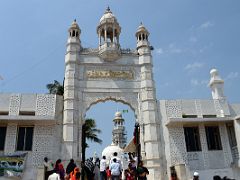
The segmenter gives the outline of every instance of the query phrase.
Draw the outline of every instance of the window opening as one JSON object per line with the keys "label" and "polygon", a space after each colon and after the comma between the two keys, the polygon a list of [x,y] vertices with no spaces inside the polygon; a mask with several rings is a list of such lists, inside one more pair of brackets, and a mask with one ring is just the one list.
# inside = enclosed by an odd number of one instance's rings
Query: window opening
{"label": "window opening", "polygon": [[21,111],[20,110],[19,115],[30,116],[35,116],[35,111]]}
{"label": "window opening", "polygon": [[220,135],[218,126],[207,126],[205,127],[207,140],[208,145],[208,149],[211,150],[222,150],[222,147]]}
{"label": "window opening", "polygon": [[183,113],[182,118],[197,118],[197,115],[188,115],[184,114]]}
{"label": "window opening", "polygon": [[0,127],[0,151],[3,151],[4,149],[6,135],[6,131],[7,127]]}
{"label": "window opening", "polygon": [[9,115],[9,112],[7,111],[0,111],[0,115]]}
{"label": "window opening", "polygon": [[185,139],[187,152],[200,151],[201,151],[201,147],[200,138],[199,131],[198,127],[184,127],[184,129]]}
{"label": "window opening", "polygon": [[231,147],[233,147],[237,146],[236,138],[235,131],[233,123],[229,123],[228,125],[227,123],[227,129],[228,135],[230,146]]}
{"label": "window opening", "polygon": [[203,115],[203,118],[216,118],[218,116],[214,115]]}
{"label": "window opening", "polygon": [[30,151],[32,150],[33,134],[33,127],[20,127],[18,128],[17,145],[17,149],[15,150],[20,151]]}

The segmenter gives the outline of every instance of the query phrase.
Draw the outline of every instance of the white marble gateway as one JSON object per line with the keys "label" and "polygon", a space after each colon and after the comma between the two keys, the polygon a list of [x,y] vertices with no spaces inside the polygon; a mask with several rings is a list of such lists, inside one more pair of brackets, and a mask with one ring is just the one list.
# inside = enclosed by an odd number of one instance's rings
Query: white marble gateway
{"label": "white marble gateway", "polygon": [[210,86],[213,98],[209,100],[196,99],[188,100],[157,100],[152,68],[151,46],[148,38],[150,34],[142,24],[137,28],[136,37],[136,50],[128,49],[122,49],[119,42],[121,28],[116,18],[108,7],[100,20],[97,30],[99,41],[98,49],[91,49],[82,47],[80,39],[81,31],[75,20],[69,29],[65,59],[65,71],[64,96],[60,96],[45,94],[0,94],[0,127],[3,135],[0,144],[0,154],[11,154],[17,152],[27,152],[27,162],[23,180],[29,180],[42,179],[42,163],[45,156],[55,161],[59,157],[64,160],[75,159],[81,159],[81,128],[86,112],[93,104],[110,100],[124,103],[130,106],[136,115],[136,120],[140,125],[141,133],[140,137],[141,145],[141,154],[145,164],[150,171],[149,180],[166,180],[170,178],[171,174],[170,168],[175,170],[180,180],[187,180],[191,178],[194,171],[198,171],[202,180],[211,180],[213,175],[227,176],[231,178],[240,179],[240,163],[239,159],[240,141],[240,104],[229,104],[227,99],[224,95],[224,82],[220,77],[216,68],[211,71]]}

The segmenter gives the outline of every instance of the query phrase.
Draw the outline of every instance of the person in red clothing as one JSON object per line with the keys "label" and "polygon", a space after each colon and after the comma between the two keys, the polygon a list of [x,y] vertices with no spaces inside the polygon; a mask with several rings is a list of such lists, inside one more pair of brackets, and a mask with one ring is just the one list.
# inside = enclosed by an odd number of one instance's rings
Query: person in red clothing
{"label": "person in red clothing", "polygon": [[107,180],[110,180],[111,178],[111,172],[109,168],[109,166],[107,166],[106,171],[107,176]]}
{"label": "person in red clothing", "polygon": [[55,164],[55,167],[54,168],[59,175],[60,175],[60,179],[63,180],[64,180],[65,172],[63,164],[61,163],[61,159],[58,159]]}
{"label": "person in red clothing", "polygon": [[134,180],[135,178],[135,170],[133,168],[131,163],[130,162],[127,169],[125,169],[125,172],[124,170],[126,180]]}
{"label": "person in red clothing", "polygon": [[76,167],[75,166],[74,171],[73,170],[70,174],[70,180],[77,180],[77,173],[81,172],[80,171],[78,167]]}

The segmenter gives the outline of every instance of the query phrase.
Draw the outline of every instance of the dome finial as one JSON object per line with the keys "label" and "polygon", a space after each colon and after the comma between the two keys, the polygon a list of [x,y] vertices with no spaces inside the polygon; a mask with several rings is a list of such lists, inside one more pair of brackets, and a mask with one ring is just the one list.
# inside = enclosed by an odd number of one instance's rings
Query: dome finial
{"label": "dome finial", "polygon": [[108,4],[106,11],[109,12],[110,10],[110,8]]}

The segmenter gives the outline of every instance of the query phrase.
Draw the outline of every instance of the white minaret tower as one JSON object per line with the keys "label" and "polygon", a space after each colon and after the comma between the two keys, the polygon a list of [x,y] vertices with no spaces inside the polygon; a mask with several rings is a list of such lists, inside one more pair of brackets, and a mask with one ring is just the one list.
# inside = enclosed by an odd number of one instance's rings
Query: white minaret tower
{"label": "white minaret tower", "polygon": [[217,69],[212,69],[210,72],[211,76],[210,83],[209,81],[209,86],[212,90],[212,98],[215,99],[225,99],[224,92],[224,80],[222,79],[221,78],[218,73]]}
{"label": "white minaret tower", "polygon": [[78,69],[78,63],[80,60],[81,42],[79,38],[81,31],[75,19],[69,28],[68,33],[67,48],[65,58],[65,66],[64,89],[64,101],[63,124],[63,133],[62,154],[63,160],[68,160],[72,158],[76,159],[78,157],[77,152],[79,144],[77,143],[78,139],[79,129],[78,131],[79,123],[79,118],[78,116],[80,108],[76,108],[78,103],[78,87],[79,81],[76,72],[78,72],[77,67]]}
{"label": "white minaret tower", "polygon": [[126,145],[126,135],[124,123],[124,118],[123,120],[121,112],[116,112],[115,114],[115,118],[113,119],[114,125],[114,127],[112,133],[112,142],[116,145],[117,145],[121,148],[123,149]]}
{"label": "white minaret tower", "polygon": [[142,23],[141,23],[137,30],[136,35],[135,33],[137,40],[137,48],[139,55],[148,54],[150,54],[151,53],[150,44],[148,40],[149,33]]}
{"label": "white minaret tower", "polygon": [[141,91],[139,94],[139,100],[141,103],[141,112],[139,117],[140,134],[141,152],[139,152],[144,160],[144,164],[148,167],[151,167],[151,171],[152,171],[150,179],[163,179],[164,175],[162,172],[160,173],[159,169],[163,169],[164,165],[162,160],[161,162],[160,153],[162,156],[164,149],[161,142],[159,142],[160,138],[160,134],[159,117],[157,107],[157,102],[155,88],[155,83],[153,77],[152,69],[153,65],[151,52],[152,48],[149,41],[149,33],[142,23],[141,23],[137,30],[136,34],[137,42],[137,49],[139,57],[139,64],[141,67]]}

